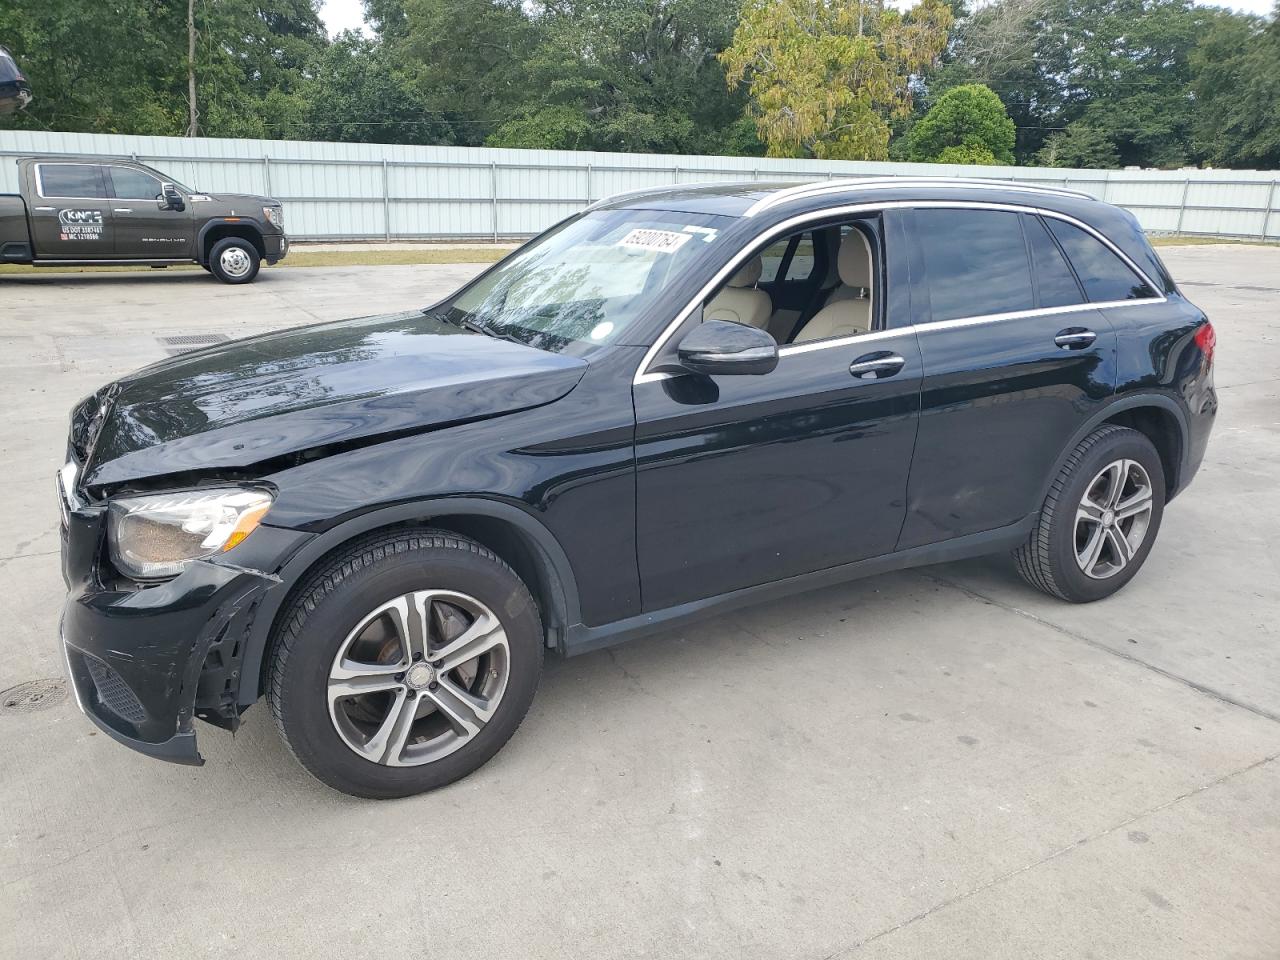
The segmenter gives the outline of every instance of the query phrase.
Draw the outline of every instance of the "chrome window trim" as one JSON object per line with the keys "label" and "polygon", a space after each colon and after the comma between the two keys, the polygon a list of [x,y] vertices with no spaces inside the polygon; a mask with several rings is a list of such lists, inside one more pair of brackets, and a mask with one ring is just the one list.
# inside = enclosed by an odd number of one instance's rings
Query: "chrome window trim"
{"label": "chrome window trim", "polygon": [[957,185],[970,188],[1038,193],[1092,200],[1096,198],[1089,194],[1078,191],[1026,183],[975,178],[888,176],[869,178],[849,178],[838,180],[814,181],[777,191],[753,204],[743,215],[748,218],[773,207],[797,199],[853,189],[888,189],[913,186],[937,186],[941,187]]}
{"label": "chrome window trim", "polygon": [[1067,214],[1038,207],[996,202],[959,200],[920,200],[916,201],[887,201],[852,204],[799,214],[775,225],[755,238],[714,275],[661,333],[644,355],[633,378],[633,385],[664,380],[674,375],[666,372],[649,372],[648,368],[671,337],[696,309],[758,249],[778,236],[830,218],[894,209],[980,209],[1035,214],[1061,220],[1081,228],[1101,242],[1127,265],[1155,293],[1154,297],[1120,301],[1090,302],[1064,306],[950,319],[881,330],[860,335],[779,346],[779,358],[802,352],[866,341],[881,334],[889,334],[910,330],[922,331],[949,326],[969,326],[1039,315],[1049,315],[1093,309],[1163,303],[1168,302],[1159,286],[1127,255],[1110,240],[1090,225]]}
{"label": "chrome window trim", "polygon": [[103,202],[113,199],[106,196],[100,197],[56,196],[45,195],[42,172],[44,166],[65,165],[89,166],[101,168],[104,164],[81,160],[82,161],[62,161],[40,162],[35,163],[37,195],[43,199],[71,200],[93,202]]}

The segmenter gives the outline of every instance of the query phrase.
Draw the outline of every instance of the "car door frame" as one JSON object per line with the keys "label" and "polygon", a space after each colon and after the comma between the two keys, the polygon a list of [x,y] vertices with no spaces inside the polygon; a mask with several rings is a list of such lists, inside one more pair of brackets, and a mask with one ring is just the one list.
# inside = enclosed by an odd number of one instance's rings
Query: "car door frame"
{"label": "car door frame", "polygon": [[[904,506],[897,521],[882,540],[883,550],[871,555],[852,549],[842,559],[804,570],[793,570],[778,579],[808,576],[891,554],[905,516],[905,494],[915,442],[921,372],[919,348],[914,331],[911,278],[907,258],[908,249],[900,218],[878,202],[815,210],[781,221],[757,233],[715,273],[656,338],[637,369],[631,386],[637,414],[637,471],[645,470],[641,438],[640,403],[634,392],[643,386],[677,378],[682,375],[649,368],[665,361],[664,347],[672,351],[681,334],[696,322],[701,306],[747,261],[785,234],[813,231],[869,216],[881,216],[880,236],[884,254],[877,259],[878,280],[882,294],[878,299],[878,328],[864,334],[780,345],[778,352],[780,366],[793,356],[844,349],[850,352],[842,368],[897,341],[903,345],[899,351],[907,360],[901,374],[915,386],[897,395],[909,397],[910,434],[902,465],[901,489],[892,491]],[[647,614],[688,602],[702,604],[738,591],[766,587],[771,581],[746,582],[715,595],[677,600],[675,604],[655,602],[645,590],[640,541],[642,531],[637,531],[638,559],[641,564],[641,589]],[[898,268],[903,271],[902,279],[889,284],[887,259],[890,246],[899,251]],[[637,501],[637,525],[643,523],[642,505]],[[849,369],[850,385],[857,387],[856,375]],[[867,391],[874,391],[876,380],[865,382]],[[889,327],[890,317],[898,321]],[[637,495],[641,494],[638,474]]]}

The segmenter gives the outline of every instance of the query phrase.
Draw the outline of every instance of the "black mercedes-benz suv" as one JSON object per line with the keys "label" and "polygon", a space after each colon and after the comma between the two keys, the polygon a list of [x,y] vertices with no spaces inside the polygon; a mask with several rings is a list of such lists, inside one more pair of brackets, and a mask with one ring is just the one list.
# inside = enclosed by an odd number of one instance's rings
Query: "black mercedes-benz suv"
{"label": "black mercedes-benz suv", "polygon": [[478,768],[514,734],[533,698],[545,650],[583,653],[698,614],[910,565],[1011,550],[1029,583],[1068,602],[1104,599],[1132,579],[1153,547],[1165,507],[1199,467],[1217,407],[1212,373],[1215,333],[1203,313],[1182,295],[1130,214],[1081,194],[1013,184],[893,178],[791,186],[754,183],[650,190],[614,197],[560,223],[440,303],[410,312],[309,326],[213,347],[152,366],[104,387],[73,410],[67,464],[59,474],[67,586],[61,641],[80,708],[109,735],[152,757],[199,764],[194,718],[230,729],[263,696],[293,754],[321,781],[354,795],[394,798],[446,784]]}

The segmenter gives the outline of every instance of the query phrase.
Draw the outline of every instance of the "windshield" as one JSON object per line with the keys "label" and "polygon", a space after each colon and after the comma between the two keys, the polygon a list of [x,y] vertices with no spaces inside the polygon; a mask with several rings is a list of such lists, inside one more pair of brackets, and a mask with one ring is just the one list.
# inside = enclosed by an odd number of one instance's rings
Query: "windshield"
{"label": "windshield", "polygon": [[580,356],[619,339],[630,325],[645,312],[669,282],[705,256],[731,218],[664,211],[625,209],[592,211],[549,232],[482,277],[453,301],[432,312],[448,321],[550,351]]}

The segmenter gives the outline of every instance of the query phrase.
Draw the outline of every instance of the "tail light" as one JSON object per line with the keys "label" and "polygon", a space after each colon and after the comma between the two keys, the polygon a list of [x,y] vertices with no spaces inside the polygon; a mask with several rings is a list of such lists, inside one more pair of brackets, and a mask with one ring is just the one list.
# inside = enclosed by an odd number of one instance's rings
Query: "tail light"
{"label": "tail light", "polygon": [[1194,336],[1195,343],[1201,350],[1207,364],[1212,364],[1216,345],[1216,334],[1211,322],[1207,321],[1199,327]]}

